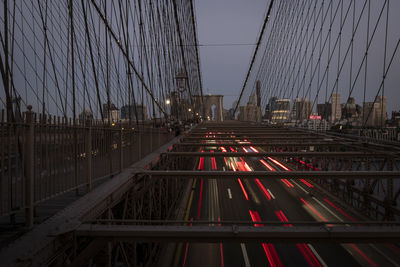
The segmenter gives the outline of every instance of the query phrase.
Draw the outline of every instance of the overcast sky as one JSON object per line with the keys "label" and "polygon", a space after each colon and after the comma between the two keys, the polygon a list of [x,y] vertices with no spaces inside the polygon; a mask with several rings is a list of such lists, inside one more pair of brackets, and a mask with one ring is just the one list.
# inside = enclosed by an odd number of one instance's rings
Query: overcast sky
{"label": "overcast sky", "polygon": [[[200,54],[203,84],[204,93],[217,94],[224,94],[224,108],[231,108],[233,101],[237,99],[250,63],[251,57],[255,49],[255,45],[234,46],[229,44],[255,44],[259,34],[269,2],[265,0],[197,0],[196,5],[197,27],[200,46]],[[385,92],[387,99],[387,111],[390,118],[392,110],[400,110],[400,51],[398,51],[394,60],[393,66],[388,75]],[[400,20],[398,15],[400,12],[400,1],[390,1],[389,43],[390,51],[388,54],[392,53],[394,47],[400,35]],[[378,84],[382,76],[380,65],[376,80]],[[361,105],[362,99],[355,93],[356,101]],[[225,46],[212,46],[212,44],[228,44]],[[380,1],[371,1],[372,4],[384,3]],[[372,13],[377,14],[377,10],[371,11]],[[379,41],[383,43],[382,38],[378,37]],[[370,66],[371,71],[375,66]],[[368,98],[373,98],[372,93]],[[367,99],[367,101],[373,101],[373,99]]]}
{"label": "overcast sky", "polygon": [[206,45],[200,47],[200,56],[203,79],[203,87],[204,93],[217,94],[224,94],[224,108],[231,108],[232,102],[237,98],[249,66],[251,57],[255,47],[254,45],[238,46],[206,46],[210,44],[255,44],[259,34],[269,1],[261,0],[200,0],[196,2],[196,9],[198,36],[200,45]]}

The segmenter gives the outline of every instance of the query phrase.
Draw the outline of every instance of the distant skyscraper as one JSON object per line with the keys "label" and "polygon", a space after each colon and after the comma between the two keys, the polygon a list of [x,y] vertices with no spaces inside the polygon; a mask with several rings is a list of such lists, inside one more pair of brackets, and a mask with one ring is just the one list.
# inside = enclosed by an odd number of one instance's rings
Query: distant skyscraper
{"label": "distant skyscraper", "polygon": [[266,104],[265,111],[265,119],[270,120],[272,119],[272,113],[275,107],[275,103],[277,99],[277,97],[271,97],[268,102],[268,104]]}
{"label": "distant skyscraper", "polygon": [[290,99],[277,99],[274,104],[274,108],[272,112],[272,122],[279,123],[285,122],[289,120],[290,118]]}
{"label": "distant skyscraper", "polygon": [[358,115],[357,112],[357,106],[353,97],[350,97],[347,102],[348,103],[344,104],[342,111],[342,118],[344,119],[348,119],[354,117],[355,117]]}
{"label": "distant skyscraper", "polygon": [[106,103],[104,104],[103,105],[103,114],[104,118],[110,121],[117,122],[115,121],[119,121],[120,117],[120,112],[118,108],[112,103],[111,102],[109,107],[107,103]]}
{"label": "distant skyscraper", "polygon": [[255,107],[257,104],[257,96],[256,94],[252,94],[249,96],[249,100],[248,103],[250,103],[254,105]]}
{"label": "distant skyscraper", "polygon": [[147,109],[145,105],[126,105],[122,107],[121,108],[121,119],[130,119],[128,118],[135,120],[146,120],[147,118]]}
{"label": "distant skyscraper", "polygon": [[268,120],[270,120],[272,115],[270,108],[270,105],[268,104],[266,104],[264,118]]}
{"label": "distant skyscraper", "polygon": [[335,122],[341,119],[341,107],[340,98],[340,94],[332,94],[332,98],[331,113],[331,122]]}
{"label": "distant skyscraper", "polygon": [[276,102],[278,99],[275,95],[273,98],[272,96],[269,100],[269,105],[271,113],[273,110],[274,112]]}
{"label": "distant skyscraper", "polygon": [[386,97],[384,96],[378,96],[376,101],[378,104],[378,108],[376,111],[376,123],[378,127],[384,127],[387,119],[386,106]]}
{"label": "distant skyscraper", "polygon": [[261,109],[257,104],[257,95],[255,94],[251,94],[249,98],[249,101],[246,106],[242,107],[241,105],[240,109],[239,120],[246,121],[257,122],[261,122],[261,120],[262,114]]}
{"label": "distant skyscraper", "polygon": [[307,100],[306,98],[300,98],[302,99],[297,98],[295,101],[293,110],[294,112],[294,119],[296,119],[296,121],[300,121],[307,120],[311,114],[312,112],[312,102]]}
{"label": "distant skyscraper", "polygon": [[392,111],[392,117],[390,121],[390,123],[392,127],[400,127],[400,111]]}
{"label": "distant skyscraper", "polygon": [[384,96],[377,96],[375,100],[375,102],[368,102],[364,103],[363,112],[363,117],[364,115],[363,122],[367,125],[365,126],[378,127],[384,127],[387,119],[386,108],[386,97]]}
{"label": "distant skyscraper", "polygon": [[331,114],[331,103],[325,102],[326,103],[317,104],[317,112],[322,118],[323,119],[328,120],[330,118]]}

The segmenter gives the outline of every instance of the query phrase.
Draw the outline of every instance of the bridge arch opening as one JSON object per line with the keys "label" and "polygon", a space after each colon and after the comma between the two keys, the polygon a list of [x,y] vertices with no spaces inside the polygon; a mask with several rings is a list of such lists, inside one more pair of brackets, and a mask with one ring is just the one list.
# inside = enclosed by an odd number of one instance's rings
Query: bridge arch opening
{"label": "bridge arch opening", "polygon": [[195,96],[195,111],[203,116],[205,120],[219,121],[223,121],[223,105],[222,107],[223,99],[223,95],[206,95],[202,97],[200,96]]}
{"label": "bridge arch opening", "polygon": [[217,116],[216,113],[216,108],[217,110],[216,104],[212,104],[211,107],[211,120],[215,121]]}

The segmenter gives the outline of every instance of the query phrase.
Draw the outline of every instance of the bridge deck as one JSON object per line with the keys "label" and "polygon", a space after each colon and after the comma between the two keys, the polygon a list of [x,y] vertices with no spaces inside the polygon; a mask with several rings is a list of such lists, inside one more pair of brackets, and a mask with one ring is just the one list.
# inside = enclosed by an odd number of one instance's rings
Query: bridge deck
{"label": "bridge deck", "polygon": [[[400,241],[400,227],[397,222],[368,221],[366,216],[354,207],[341,201],[334,192],[328,192],[331,183],[344,184],[356,194],[361,194],[365,190],[358,181],[371,181],[371,184],[400,178],[400,173],[397,167],[398,160],[396,152],[385,153],[376,147],[366,149],[364,145],[353,144],[348,150],[335,146],[326,146],[323,136],[316,139],[315,151],[299,151],[300,147],[294,145],[289,152],[281,150],[281,143],[269,146],[270,151],[258,151],[253,144],[237,144],[234,146],[248,152],[222,151],[221,144],[203,147],[201,153],[198,146],[189,147],[180,143],[192,135],[188,132],[166,144],[111,179],[105,179],[88,194],[76,197],[75,190],[37,205],[37,225],[30,231],[8,231],[10,235],[3,234],[7,241],[20,237],[1,249],[0,255],[6,266],[11,266],[18,260],[29,262],[34,266],[44,265],[58,251],[68,249],[71,243],[81,240],[91,240],[87,247],[78,251],[74,263],[84,263],[108,242],[158,241],[180,242],[185,241],[209,243],[230,242],[287,242],[340,243],[347,242],[368,243]],[[181,215],[164,214],[170,221],[159,219],[160,215],[148,215],[149,208],[158,214],[163,214],[163,200],[175,210],[177,203],[167,199],[170,194],[163,192],[167,187],[178,181],[173,187],[180,188],[177,192],[178,199],[187,207]],[[280,212],[281,222],[262,221],[255,210],[265,206],[270,208],[258,211],[264,219],[268,209],[277,209],[261,199],[265,198],[290,214],[302,213],[288,222]],[[388,206],[387,198],[380,196],[374,188],[368,199],[385,210],[394,221],[400,214],[396,206]],[[318,199],[329,199],[339,212],[323,213],[319,214],[310,203],[318,204]],[[332,219],[315,222],[309,214],[298,212],[304,208],[317,213],[316,217]],[[239,215],[236,220],[232,209],[226,209],[233,195]],[[168,253],[182,260],[178,245]],[[296,188],[289,196],[281,183],[285,179],[287,187]],[[247,201],[239,201],[241,193],[237,180],[246,194]],[[304,205],[285,205],[300,197]],[[364,166],[364,161],[369,161],[375,169]],[[349,213],[341,220],[343,210]],[[22,220],[22,214],[17,215],[15,220]],[[182,189],[188,189],[185,199]],[[205,194],[202,207],[202,190]],[[198,204],[199,210],[197,216],[195,208]],[[289,138],[300,142],[304,137],[297,139]],[[334,249],[338,253],[345,253],[339,249]],[[258,160],[266,166],[257,165]],[[204,219],[192,222],[193,218]],[[256,192],[257,187],[265,189]],[[356,184],[348,183],[356,180]],[[252,220],[248,220],[249,212]],[[164,186],[157,187],[162,182]]]}

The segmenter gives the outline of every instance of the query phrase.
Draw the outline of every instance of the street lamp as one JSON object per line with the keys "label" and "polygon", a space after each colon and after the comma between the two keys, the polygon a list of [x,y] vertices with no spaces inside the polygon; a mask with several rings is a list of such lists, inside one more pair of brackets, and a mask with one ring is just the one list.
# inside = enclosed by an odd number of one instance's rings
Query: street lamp
{"label": "street lamp", "polygon": [[167,114],[165,120],[166,118],[166,122],[167,121],[170,119],[168,118],[171,114],[172,116],[171,112],[171,108],[170,103],[171,105],[171,101],[168,97],[165,101],[166,107],[166,112]]}

